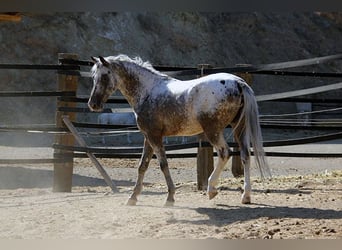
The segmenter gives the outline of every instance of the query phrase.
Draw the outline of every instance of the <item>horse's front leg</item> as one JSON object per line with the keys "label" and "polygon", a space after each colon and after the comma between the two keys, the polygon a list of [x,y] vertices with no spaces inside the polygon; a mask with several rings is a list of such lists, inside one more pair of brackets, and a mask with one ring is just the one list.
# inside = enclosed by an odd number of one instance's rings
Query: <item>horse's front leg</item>
{"label": "horse's front leg", "polygon": [[151,146],[145,137],[144,143],[144,147],[142,156],[140,160],[138,171],[138,176],[133,192],[127,202],[127,205],[136,205],[137,200],[137,196],[141,193],[143,186],[143,179],[146,171],[148,167],[150,161],[153,155],[153,150]]}
{"label": "horse's front leg", "polygon": [[160,164],[161,171],[163,172],[168,188],[168,194],[165,206],[173,206],[173,205],[175,201],[174,196],[175,192],[175,188],[169,169],[165,151],[164,147],[162,144],[162,139],[160,139],[160,143],[158,143],[153,145],[154,151],[157,157]]}
{"label": "horse's front leg", "polygon": [[163,172],[168,188],[168,194],[165,206],[173,206],[173,205],[175,201],[174,196],[175,192],[175,188],[169,169],[165,151],[163,147],[158,154],[157,152],[156,152],[160,165],[161,171]]}

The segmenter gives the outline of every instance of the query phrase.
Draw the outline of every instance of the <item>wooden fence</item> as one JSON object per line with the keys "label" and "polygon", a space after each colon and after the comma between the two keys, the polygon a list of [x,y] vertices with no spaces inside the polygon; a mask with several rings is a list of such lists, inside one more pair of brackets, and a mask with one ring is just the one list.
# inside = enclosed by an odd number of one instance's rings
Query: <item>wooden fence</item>
{"label": "wooden fence", "polygon": [[[5,125],[0,125],[0,131],[19,131],[28,132],[33,130],[45,133],[56,133],[55,142],[52,146],[54,150],[54,157],[50,159],[0,159],[0,164],[31,164],[54,163],[54,176],[53,191],[71,191],[72,184],[73,158],[87,157],[87,153],[91,153],[100,158],[139,158],[143,147],[87,147],[75,146],[75,139],[63,122],[62,117],[68,115],[74,127],[88,129],[108,129],[109,133],[114,133],[118,130],[136,130],[138,128],[124,125],[106,125],[91,123],[84,123],[76,122],[75,117],[76,113],[90,112],[86,105],[89,96],[77,96],[78,81],[80,77],[90,77],[89,73],[80,71],[80,66],[92,67],[92,62],[79,60],[78,55],[74,54],[58,54],[59,64],[55,65],[0,64],[0,70],[13,69],[20,70],[24,69],[47,70],[57,72],[57,91],[50,91],[0,92],[0,97],[8,97],[15,98],[24,96],[29,97],[43,97],[56,98],[57,106],[54,124],[38,124],[9,126]],[[342,54],[289,62],[260,65],[241,65],[229,68],[211,68],[203,65],[192,68],[184,68],[155,66],[156,69],[175,77],[189,75],[197,76],[219,72],[225,72],[238,74],[244,78],[251,84],[252,74],[265,74],[277,76],[293,75],[291,76],[329,77],[342,78],[342,73],[284,71],[284,69],[318,64],[342,58]],[[342,138],[342,132],[337,132],[342,130],[342,119],[329,120],[329,124],[326,120],[310,120],[310,125],[296,124],[294,120],[288,118],[304,115],[302,113],[280,115],[260,116],[262,129],[269,129],[312,130],[326,132],[318,136],[285,140],[269,141],[264,141],[264,147],[284,146],[311,143]],[[173,151],[194,148],[198,148],[197,153],[167,153],[168,158],[178,158],[197,157],[198,189],[206,189],[207,179],[213,168],[213,158],[216,154],[209,143],[204,141],[201,136],[199,142],[166,146],[166,151]],[[342,88],[342,82],[328,85],[307,89],[261,96],[257,96],[258,102],[266,102],[273,101],[290,102],[333,103],[338,105],[342,103],[342,99],[329,99],[323,98],[319,99],[305,98],[305,95],[324,92]],[[266,151],[266,155],[276,157],[342,157],[342,153],[270,152]],[[239,152],[235,149],[232,169],[234,176],[243,174],[238,156]],[[117,104],[127,103],[123,98],[113,97],[107,102]],[[338,106],[328,110],[314,111],[315,112],[340,112],[342,108]],[[229,142],[230,146],[235,148],[238,146],[233,142]],[[106,108],[103,112],[112,112]],[[76,104],[84,105],[81,109]]]}

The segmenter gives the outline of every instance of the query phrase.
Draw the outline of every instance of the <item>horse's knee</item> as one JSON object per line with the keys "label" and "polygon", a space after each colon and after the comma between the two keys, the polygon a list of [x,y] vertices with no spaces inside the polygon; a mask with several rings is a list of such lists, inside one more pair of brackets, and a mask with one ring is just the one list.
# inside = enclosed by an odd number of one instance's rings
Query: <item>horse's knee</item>
{"label": "horse's knee", "polygon": [[139,174],[142,175],[140,174],[144,175],[148,168],[148,164],[141,164],[138,168],[138,174]]}
{"label": "horse's knee", "polygon": [[248,163],[249,161],[250,156],[249,153],[248,149],[240,149],[240,156],[241,160],[244,165]]}

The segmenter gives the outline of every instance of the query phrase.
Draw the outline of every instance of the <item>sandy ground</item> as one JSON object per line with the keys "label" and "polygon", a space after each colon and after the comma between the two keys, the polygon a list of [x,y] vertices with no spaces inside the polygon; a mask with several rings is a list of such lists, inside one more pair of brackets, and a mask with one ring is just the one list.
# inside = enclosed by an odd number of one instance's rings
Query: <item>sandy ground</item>
{"label": "sandy ground", "polygon": [[[53,176],[52,165],[0,165],[0,239],[64,239],[68,238],[125,239],[129,238],[140,239],[205,239],[209,238],[230,239],[313,238],[321,238],[342,239],[342,159],[323,159],[275,158],[269,157],[269,162],[274,176],[273,180],[260,181],[257,172],[253,171],[252,185],[253,191],[251,205],[241,205],[240,200],[243,180],[233,178],[230,172],[230,162],[221,177],[219,187],[220,192],[214,200],[209,200],[205,192],[196,189],[196,159],[170,159],[171,173],[177,188],[175,207],[164,207],[167,190],[164,179],[154,159],[146,175],[144,189],[136,206],[125,206],[127,199],[133,188],[137,173],[136,167],[138,160],[100,160],[119,189],[119,193],[113,194],[100,175],[88,159],[77,159],[75,162],[72,193],[53,193],[51,188]],[[46,148],[20,148],[0,147],[2,158],[19,158],[51,156],[53,150]],[[294,150],[318,151],[323,149],[331,152],[342,152],[341,143],[307,145],[298,147]],[[280,151],[276,148],[270,150]]]}

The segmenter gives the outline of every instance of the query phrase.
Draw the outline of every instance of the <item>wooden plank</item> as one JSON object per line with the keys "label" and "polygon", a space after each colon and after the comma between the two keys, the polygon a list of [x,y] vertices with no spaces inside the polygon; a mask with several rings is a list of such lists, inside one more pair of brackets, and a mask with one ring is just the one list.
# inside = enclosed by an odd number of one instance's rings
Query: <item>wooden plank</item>
{"label": "wooden plank", "polygon": [[[96,158],[93,153],[87,152],[87,155],[91,160],[97,169],[103,177],[108,186],[111,188],[114,193],[117,192],[118,192],[118,190],[105,170],[100,163]],[[83,138],[79,135],[76,129],[70,121],[68,116],[63,116],[62,119],[64,123],[73,135],[78,143],[83,147],[87,147],[87,145]]]}
{"label": "wooden plank", "polygon": [[16,12],[12,13],[1,13],[0,16],[0,21],[9,21],[20,22],[21,20],[22,19],[20,14]]}

